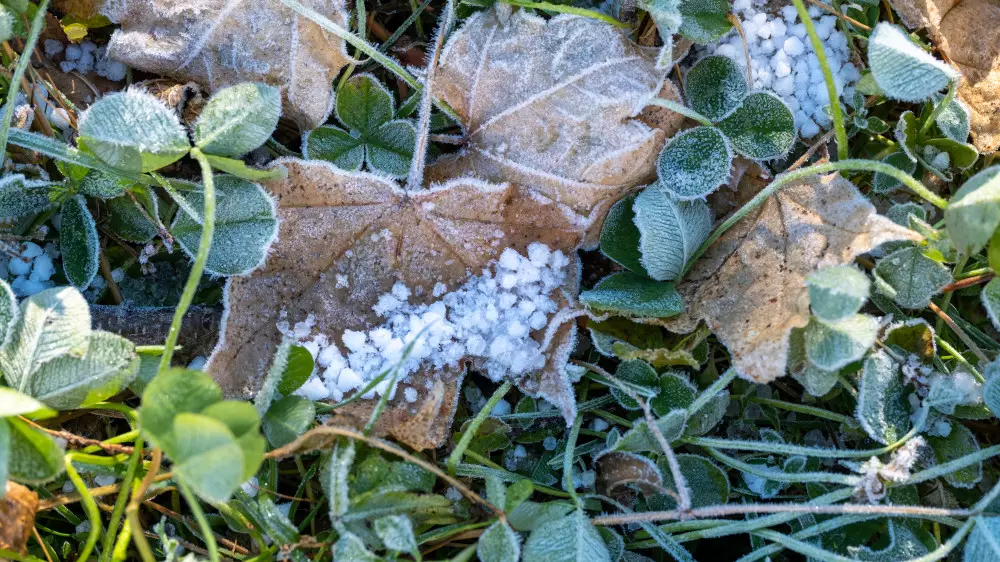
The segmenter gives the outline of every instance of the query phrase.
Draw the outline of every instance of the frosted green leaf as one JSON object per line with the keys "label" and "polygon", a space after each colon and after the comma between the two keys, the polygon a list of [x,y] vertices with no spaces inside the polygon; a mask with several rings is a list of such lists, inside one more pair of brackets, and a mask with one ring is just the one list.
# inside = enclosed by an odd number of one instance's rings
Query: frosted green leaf
{"label": "frosted green leaf", "polygon": [[643,0],[640,7],[648,13],[655,23],[663,44],[657,59],[657,69],[663,69],[673,66],[673,36],[678,30],[682,22],[682,16],[679,6],[679,0]]}
{"label": "frosted green leaf", "polygon": [[[149,193],[145,188],[135,188],[132,193],[136,200],[127,195],[108,200],[106,203],[109,216],[106,225],[115,235],[127,241],[143,244],[149,242],[157,233],[157,227],[149,220],[159,214],[159,200],[157,196]],[[138,206],[143,205],[143,210]]]}
{"label": "frosted green leaf", "polygon": [[631,272],[618,272],[601,280],[593,289],[580,293],[580,302],[595,310],[613,312],[640,317],[667,317],[676,315],[683,311],[683,305],[672,283],[658,282]]}
{"label": "frosted green leaf", "polygon": [[[676,457],[682,473],[691,492],[691,507],[694,508],[725,504],[729,502],[730,484],[726,473],[714,463],[703,457],[692,454],[677,454]],[[651,508],[657,510],[671,510],[676,508],[676,501],[669,494],[662,494],[651,500]],[[672,472],[665,461],[661,460],[658,464],[664,478],[663,487],[667,490],[676,491],[676,486],[673,480]]]}
{"label": "frosted green leaf", "polygon": [[179,413],[173,422],[173,431],[175,438],[174,446],[168,454],[174,462],[173,469],[178,478],[190,486],[198,496],[210,502],[226,502],[240,485],[242,480],[243,453],[233,434],[224,423],[205,415],[189,413]]}
{"label": "frosted green leaf", "polygon": [[103,199],[109,199],[121,196],[133,183],[126,179],[110,174],[96,170],[90,170],[80,183],[80,191],[89,196],[97,197]]}
{"label": "frosted green leaf", "polygon": [[868,298],[870,287],[870,282],[865,274],[854,267],[847,265],[837,265],[818,270],[806,276],[806,284],[808,288],[810,306],[813,314],[821,320],[828,322],[842,320],[856,313]]}
{"label": "frosted green leaf", "polygon": [[[928,443],[932,449],[936,463],[941,464],[981,451],[976,437],[970,429],[958,422],[951,422],[951,432],[946,437],[926,437]],[[948,484],[957,488],[972,489],[983,478],[983,471],[982,460],[975,463],[942,476]]]}
{"label": "frosted green leaf", "polygon": [[949,104],[939,113],[935,120],[938,129],[948,138],[960,143],[964,143],[968,139],[970,132],[970,113],[968,107],[959,99],[953,98]]}
{"label": "frosted green leaf", "polygon": [[733,60],[725,56],[716,55],[702,58],[685,74],[684,93],[690,107],[713,122],[721,119],[739,106],[749,92],[746,74]]}
{"label": "frosted green leaf", "polygon": [[683,36],[699,44],[705,44],[717,40],[731,29],[732,25],[727,18],[730,8],[728,0],[680,0],[680,11],[682,18],[679,33]]}
{"label": "frosted green leaf", "polygon": [[898,364],[884,351],[879,350],[873,353],[865,360],[859,388],[856,416],[862,426],[871,438],[883,444],[890,444],[901,438],[910,429],[910,406],[905,394],[905,388],[902,382]]}
{"label": "frosted green leaf", "polygon": [[201,414],[222,422],[233,434],[242,452],[242,469],[240,482],[244,482],[255,474],[261,463],[266,447],[266,441],[260,432],[260,418],[253,405],[248,402],[233,400],[215,402],[202,410]]}
{"label": "frosted green leaf", "polygon": [[650,407],[656,416],[665,416],[670,412],[677,409],[683,410],[692,404],[697,394],[697,388],[681,373],[674,371],[665,371],[659,378],[658,385],[659,389],[655,397],[650,400]]}
{"label": "frosted green leaf", "polygon": [[90,336],[86,356],[80,357],[65,355],[39,366],[30,377],[27,392],[55,409],[65,410],[96,403],[116,394],[132,382],[137,372],[139,360],[132,342],[115,334],[95,330]]}
{"label": "frosted green leaf", "polygon": [[898,225],[908,227],[910,223],[909,217],[912,216],[922,221],[927,221],[927,211],[920,205],[913,202],[908,202],[904,203],[895,203],[886,211],[885,216]]}
{"label": "frosted green leaf", "polygon": [[874,343],[878,329],[878,320],[874,317],[862,314],[856,314],[845,319],[834,322],[821,322],[814,319],[805,327],[804,340],[806,355],[811,363],[822,370],[831,371],[839,369],[862,358]]}
{"label": "frosted green leaf", "polygon": [[327,125],[307,132],[303,140],[303,156],[308,159],[319,159],[331,162],[339,168],[349,171],[359,171],[363,165],[365,156],[364,141],[360,138],[334,126]]}
{"label": "frosted green leaf", "polygon": [[10,442],[8,469],[10,479],[27,484],[41,484],[51,480],[63,472],[64,468],[63,462],[64,450],[51,436],[31,426],[25,421],[15,418],[0,419],[0,424],[6,423]]}
{"label": "frosted green leaf", "polygon": [[[268,248],[277,236],[278,225],[275,203],[261,186],[233,176],[220,176],[215,179],[217,194],[216,223],[212,244],[206,263],[206,271],[219,275],[244,275],[261,266],[266,258]],[[193,257],[197,252],[203,227],[186,213],[178,213],[170,229],[184,251]],[[196,208],[203,207],[203,197],[201,193],[194,192],[187,195],[188,202]]]}
{"label": "frosted green leaf", "polygon": [[486,529],[480,537],[477,546],[477,555],[482,562],[515,562],[521,558],[520,538],[504,521],[496,521]]}
{"label": "frosted green leaf", "polygon": [[[620,361],[615,372],[615,378],[623,385],[643,399],[648,401],[649,398],[656,395],[659,384],[659,376],[649,364],[640,360]],[[640,404],[617,385],[613,385],[609,387],[611,393],[621,406],[629,410],[640,410]]]}
{"label": "frosted green leaf", "polygon": [[874,271],[876,288],[882,293],[891,298],[902,308],[921,309],[927,306],[932,296],[937,293],[946,285],[952,281],[952,275],[942,264],[928,258],[916,246],[898,250],[879,260]]}
{"label": "frosted green leaf", "polygon": [[938,60],[910,40],[906,33],[899,27],[882,21],[875,26],[869,38],[868,49],[868,62],[874,78],[887,97],[908,102],[920,102],[928,99],[936,93],[948,86],[950,82],[959,78],[959,73],[943,62]]}
{"label": "frosted green leaf", "polygon": [[947,230],[957,250],[961,253],[968,255],[975,254],[985,246],[1000,224],[1000,165],[994,165],[979,172],[967,180],[951,199],[944,213]]}
{"label": "frosted green leaf", "polygon": [[0,279],[0,349],[4,348],[11,340],[13,329],[19,317],[19,311],[16,298],[12,290],[5,280]]}
{"label": "frosted green leaf", "polygon": [[46,290],[24,299],[19,306],[19,320],[14,326],[9,344],[0,350],[0,368],[9,386],[27,394],[32,373],[44,364],[64,355],[82,356],[86,353],[91,332],[90,321],[90,312],[86,301],[80,292],[73,287],[60,287]]}
{"label": "frosted green leaf", "polygon": [[895,323],[884,328],[882,344],[905,355],[914,355],[920,360],[928,363],[933,362],[936,352],[935,334],[933,329],[926,320],[917,318]]}
{"label": "frosted green leaf", "polygon": [[601,535],[609,551],[609,554],[612,562],[617,562],[621,560],[625,551],[624,539],[619,534],[607,527],[598,527],[598,531]]}
{"label": "frosted green leaf", "polygon": [[353,440],[339,441],[331,453],[325,489],[329,497],[330,517],[336,525],[350,508],[349,485],[350,470],[355,458],[355,449]]}
{"label": "frosted green leaf", "polygon": [[65,201],[62,207],[62,219],[59,232],[59,243],[64,272],[68,280],[76,287],[82,289],[86,289],[97,273],[99,264],[100,244],[95,221],[87,207],[85,199],[79,194]]}
{"label": "frosted green leaf", "polygon": [[697,437],[706,434],[718,425],[722,420],[724,416],[730,400],[730,395],[728,390],[724,390],[714,396],[703,406],[688,418],[684,431],[684,435]]}
{"label": "frosted green leaf", "polygon": [[[623,434],[608,450],[613,451],[641,453],[644,452],[658,452],[662,451],[658,441],[650,429],[646,420],[641,418],[634,422],[633,427]],[[674,410],[656,420],[657,427],[668,443],[677,440],[684,434],[686,415],[685,410]]]}
{"label": "frosted green leaf", "polygon": [[[872,182],[873,193],[886,194],[891,193],[902,186],[902,182],[895,178],[886,174],[875,172]],[[882,162],[890,165],[912,175],[916,170],[916,162],[903,152],[895,152],[882,159]]]}
{"label": "frosted green leaf", "polygon": [[979,516],[975,518],[975,525],[964,546],[963,562],[980,562],[988,560],[1000,560],[1000,518]]}
{"label": "frosted green leaf", "polygon": [[80,141],[99,158],[111,166],[130,172],[145,172],[157,170],[183,157],[189,150],[188,136],[175,112],[151,94],[137,90],[129,90],[105,96],[93,104],[80,116],[79,125]]}
{"label": "frosted green leaf", "polygon": [[974,145],[957,141],[947,138],[940,138],[936,139],[928,139],[923,142],[923,147],[932,147],[942,153],[948,154],[948,164],[941,166],[928,166],[939,168],[946,170],[949,166],[962,170],[969,169],[978,159],[979,153]]}
{"label": "frosted green leaf", "polygon": [[792,376],[803,386],[807,393],[813,396],[821,397],[831,391],[838,381],[838,371],[825,371],[813,365],[807,363],[799,369],[791,372]]}
{"label": "frosted green leaf", "polygon": [[577,510],[559,519],[544,523],[532,531],[523,547],[523,562],[610,562],[610,555],[604,542],[597,530],[590,522],[589,516],[582,510]]}
{"label": "frosted green leaf", "polygon": [[406,515],[389,515],[375,520],[373,525],[376,533],[388,550],[396,552],[402,552],[418,556],[418,548],[411,521]]}
{"label": "frosted green leaf", "polygon": [[271,135],[277,126],[281,110],[281,92],[279,88],[261,83],[243,83],[218,90],[208,101],[194,125],[194,142],[197,147],[207,154],[229,157],[238,157],[263,145]]}
{"label": "frosted green leaf", "polygon": [[634,212],[634,223],[640,234],[639,246],[642,266],[651,278],[661,281],[671,281],[678,277],[687,262],[710,233],[712,226],[711,211],[703,201],[677,201],[666,195],[659,189],[648,188],[635,197]]}
{"label": "frosted green leaf", "polygon": [[371,74],[360,74],[350,78],[337,92],[336,111],[337,119],[346,126],[363,134],[368,134],[392,119],[395,113],[394,100],[390,91]]}
{"label": "frosted green leaf", "polygon": [[754,92],[745,97],[740,105],[718,123],[718,127],[728,137],[730,144],[735,151],[751,159],[758,160],[768,160],[781,157],[788,153],[796,139],[796,131],[792,112],[780,98],[769,92]]}
{"label": "frosted green leaf", "polygon": [[0,219],[5,221],[41,212],[47,209],[51,205],[49,193],[54,183],[34,180],[26,180],[24,176],[19,174],[8,174],[0,178]]}
{"label": "frosted green leaf", "polygon": [[995,328],[1000,329],[1000,279],[994,278],[984,287],[980,295],[982,303],[989,316],[989,317]]}
{"label": "frosted green leaf", "polygon": [[287,396],[272,404],[262,420],[262,430],[273,447],[281,447],[291,442],[308,429],[313,423],[316,413],[315,403],[308,399],[300,396]]}
{"label": "frosted green leaf", "polygon": [[154,377],[148,384],[142,396],[142,401],[138,417],[144,436],[155,446],[167,451],[174,450],[173,422],[176,416],[182,413],[199,413],[211,405],[222,400],[222,392],[218,385],[207,375],[202,372],[178,368],[172,368]]}
{"label": "frosted green leaf", "polygon": [[609,211],[604,221],[600,237],[600,249],[603,254],[620,265],[638,274],[646,275],[647,273],[641,262],[640,245],[640,232],[635,223],[634,203],[637,195],[629,195],[616,202]]}
{"label": "frosted green leaf", "polygon": [[16,21],[14,14],[5,6],[0,5],[0,41],[8,41],[14,37]]}
{"label": "frosted green leaf", "polygon": [[895,136],[906,156],[914,162],[918,161],[918,156],[916,152],[917,128],[917,121],[916,117],[912,111],[907,110],[901,114],[895,128]]}
{"label": "frosted green leaf", "polygon": [[40,414],[44,414],[47,418],[51,411],[42,403],[28,395],[7,387],[0,386],[0,418],[25,415],[31,417],[35,417]]}
{"label": "frosted green leaf", "polygon": [[263,170],[249,166],[241,159],[230,158],[206,154],[205,157],[213,169],[239,177],[253,182],[286,178],[287,172],[283,166],[274,166],[267,170]]}
{"label": "frosted green leaf", "polygon": [[656,186],[678,200],[702,199],[713,192],[728,180],[732,156],[725,137],[719,130],[713,127],[700,126],[678,133],[664,145],[657,162],[658,181]]}
{"label": "frosted green leaf", "polygon": [[343,533],[335,544],[333,550],[333,556],[335,560],[341,560],[353,562],[384,562],[384,559],[371,552],[365,545],[361,538],[350,532]]}
{"label": "frosted green leaf", "polygon": [[416,140],[416,130],[414,124],[408,120],[399,119],[386,123],[374,131],[367,137],[365,145],[366,161],[371,169],[385,173],[397,178],[403,178],[407,175]]}
{"label": "frosted green leaf", "polygon": [[852,557],[861,562],[894,562],[916,560],[928,553],[928,549],[914,533],[913,529],[895,520],[890,519],[887,525],[889,538],[889,545],[880,550],[873,550],[867,546],[848,546],[848,551]]}
{"label": "frosted green leaf", "polygon": [[281,380],[276,389],[284,395],[289,395],[299,388],[308,380],[315,366],[315,362],[311,354],[305,347],[298,345],[292,345],[289,350],[286,364],[282,374]]}

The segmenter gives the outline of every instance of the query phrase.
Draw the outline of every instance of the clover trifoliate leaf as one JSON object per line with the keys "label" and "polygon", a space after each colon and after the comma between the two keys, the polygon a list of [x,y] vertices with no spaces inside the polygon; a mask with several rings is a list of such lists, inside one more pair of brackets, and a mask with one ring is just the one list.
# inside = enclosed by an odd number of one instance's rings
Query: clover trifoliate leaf
{"label": "clover trifoliate leaf", "polygon": [[62,446],[57,443],[53,437],[17,418],[0,419],[0,424],[7,424],[9,443],[8,473],[11,480],[28,484],[41,484],[51,480],[63,472],[64,468],[63,459],[65,453]]}
{"label": "clover trifoliate leaf", "polygon": [[986,560],[995,560],[1000,559],[1000,519],[987,516],[980,516],[975,518],[975,525],[964,546],[963,557],[963,562],[980,562]]}
{"label": "clover trifoliate leaf", "polygon": [[0,350],[0,368],[9,386],[23,392],[27,392],[32,373],[44,364],[64,355],[82,356],[86,353],[91,332],[90,311],[87,302],[79,291],[71,287],[59,287],[42,291],[23,300],[19,308],[20,319],[14,326],[9,344]]}
{"label": "clover trifoliate leaf", "polygon": [[382,172],[397,178],[405,178],[408,172],[416,140],[416,129],[411,120],[398,119],[386,123],[374,131],[366,138],[365,147],[365,156],[368,166],[373,170]]}
{"label": "clover trifoliate leaf", "polygon": [[634,222],[640,234],[639,246],[642,264],[649,277],[661,281],[671,281],[678,277],[687,262],[710,233],[712,226],[711,211],[703,201],[677,201],[656,188],[648,188],[636,196],[634,206]]}
{"label": "clover trifoliate leaf", "polygon": [[994,327],[1000,330],[1000,279],[994,278],[984,287],[981,293],[981,301]]}
{"label": "clover trifoliate leaf", "polygon": [[301,396],[286,396],[272,404],[262,420],[262,428],[265,435],[273,447],[280,447],[286,445],[303,433],[311,426],[316,415],[315,402]]}
{"label": "clover trifoliate leaf", "polygon": [[225,157],[238,157],[263,145],[271,135],[277,126],[281,110],[281,92],[279,88],[265,84],[247,82],[219,90],[209,99],[194,125],[194,144],[205,153]]}
{"label": "clover trifoliate leaf", "polygon": [[805,351],[810,363],[823,370],[834,371],[862,358],[874,343],[878,329],[878,320],[874,317],[862,314],[855,314],[844,319],[833,322],[825,322],[813,319],[805,329],[804,336]]}
{"label": "clover trifoliate leaf", "polygon": [[266,448],[266,441],[260,432],[260,418],[254,406],[248,402],[237,400],[218,401],[210,405],[201,411],[201,415],[210,417],[223,423],[233,434],[242,452],[242,482],[253,476],[257,471]]}
{"label": "clover trifoliate leaf", "polygon": [[679,409],[684,410],[692,404],[697,394],[697,388],[682,373],[674,371],[668,371],[659,376],[658,391],[650,401],[650,407],[656,416],[666,416],[669,412]]}
{"label": "clover trifoliate leaf", "polygon": [[655,281],[628,271],[613,274],[603,279],[593,289],[580,293],[580,302],[595,310],[613,312],[640,317],[667,317],[677,315],[683,311],[683,304],[672,283]]}
{"label": "clover trifoliate leaf", "polygon": [[728,0],[681,0],[679,8],[682,18],[679,30],[681,35],[699,44],[705,44],[717,40],[733,28],[727,17],[731,9]]}
{"label": "clover trifoliate leaf", "polygon": [[[677,454],[676,459],[690,492],[691,504],[693,508],[725,504],[729,502],[730,484],[726,472],[721,469],[713,462],[701,456],[692,454]],[[651,509],[658,510],[670,510],[676,508],[676,502],[673,497],[668,494],[660,494],[651,499]],[[673,474],[666,462],[662,459],[658,464],[663,476],[663,488],[667,490],[676,491],[676,486],[673,479]]]}
{"label": "clover trifoliate leaf", "polygon": [[173,461],[173,469],[178,478],[191,487],[198,496],[210,502],[226,502],[242,482],[243,453],[234,436],[224,423],[205,415],[190,413],[180,413],[174,420],[172,432],[175,438],[174,448],[168,453]]}
{"label": "clover trifoliate leaf", "polygon": [[891,298],[902,308],[921,309],[927,306],[932,296],[939,292],[943,287],[952,281],[952,275],[943,265],[923,255],[919,248],[909,247],[895,251],[877,262],[875,270],[875,285],[880,292]]}
{"label": "clover trifoliate leaf", "polygon": [[97,274],[99,263],[100,244],[95,221],[87,207],[85,199],[79,194],[67,200],[63,205],[59,241],[64,273],[69,281],[78,288],[85,289]]}
{"label": "clover trifoliate leaf", "polygon": [[395,103],[391,92],[371,74],[360,74],[350,78],[337,92],[336,113],[338,120],[351,130],[357,130],[363,137],[369,134],[392,119],[395,113]]}
{"label": "clover trifoliate leaf", "polygon": [[967,180],[951,199],[944,213],[947,230],[957,250],[966,255],[974,254],[983,248],[1000,225],[1000,166],[995,165],[980,171]]}
{"label": "clover trifoliate leaf", "polygon": [[620,384],[610,386],[610,391],[621,406],[629,410],[640,410],[640,405],[626,390],[634,393],[644,400],[656,395],[659,384],[659,376],[649,364],[640,360],[630,360],[620,362],[615,372],[615,377]]}
{"label": "clover trifoliate leaf", "polygon": [[634,204],[636,200],[636,195],[629,195],[616,202],[609,211],[604,221],[600,237],[600,249],[603,254],[620,265],[636,273],[643,275],[647,273],[641,262],[640,245],[641,234],[635,223]]}
{"label": "clover trifoliate leaf", "polygon": [[749,92],[746,74],[731,58],[719,55],[703,57],[686,73],[684,83],[684,92],[690,107],[713,122],[721,119],[735,109]]}
{"label": "clover trifoliate leaf", "polygon": [[30,376],[26,392],[53,408],[61,410],[71,409],[96,403],[116,394],[132,382],[138,370],[139,358],[131,341],[112,333],[94,330],[90,336],[86,354],[82,357],[63,355],[38,367]]}
{"label": "clover trifoliate leaf", "polygon": [[910,406],[907,399],[898,364],[885,352],[880,350],[871,354],[864,362],[858,394],[856,417],[868,435],[873,439],[883,444],[895,443],[910,429]]}
{"label": "clover trifoliate leaf", "polygon": [[744,98],[740,105],[718,123],[718,127],[728,138],[731,145],[735,151],[750,159],[759,160],[768,160],[781,157],[788,153],[797,138],[792,111],[778,96],[770,92],[758,91],[750,94]]}
{"label": "clover trifoliate leaf", "polygon": [[146,172],[159,169],[183,157],[190,148],[188,137],[176,113],[151,94],[136,90],[128,90],[103,97],[88,108],[81,116],[79,122],[80,140],[86,147],[107,164],[129,172]]}
{"label": "clover trifoliate leaf", "polygon": [[[875,193],[886,194],[890,193],[902,186],[902,182],[892,176],[878,172],[875,172],[872,182],[872,188]],[[895,152],[882,159],[882,162],[897,168],[909,174],[913,174],[916,170],[916,161],[912,159],[904,152]]]}
{"label": "clover trifoliate leaf", "polygon": [[220,387],[207,375],[201,372],[177,368],[173,368],[155,376],[148,384],[142,396],[142,401],[138,416],[144,436],[155,446],[167,451],[173,450],[175,446],[175,437],[173,433],[173,421],[181,413],[199,413],[209,406],[223,399]]}
{"label": "clover trifoliate leaf", "polygon": [[[960,143],[964,143],[968,139],[970,132],[970,112],[965,103],[954,97],[949,104],[945,106],[935,119],[935,123],[941,132],[948,138]],[[938,104],[943,100],[938,100]]]}
{"label": "clover trifoliate leaf", "polygon": [[854,267],[847,265],[837,265],[817,270],[806,277],[811,309],[814,315],[823,321],[832,322],[844,319],[855,314],[867,300],[870,288],[870,282],[866,275]]}
{"label": "clover trifoliate leaf", "polygon": [[8,174],[0,178],[0,219],[5,221],[41,212],[47,209],[51,204],[49,195],[50,189],[55,184],[51,182],[32,180],[28,180],[21,174]]}
{"label": "clover trifoliate leaf", "polygon": [[[933,436],[926,437],[928,443],[933,451],[934,457],[939,465],[978,452],[980,448],[977,438],[970,429],[956,421],[952,421],[950,433],[945,437]],[[958,488],[971,489],[983,478],[982,460],[975,463],[944,475],[944,480],[950,485]]]}
{"label": "clover trifoliate leaf", "polygon": [[714,127],[700,126],[678,133],[664,145],[657,162],[658,181],[656,186],[678,200],[702,199],[716,190],[728,180],[732,154],[725,137],[720,130]]}
{"label": "clover trifoliate leaf", "polygon": [[[278,224],[275,204],[269,195],[260,185],[232,176],[218,176],[215,180],[217,194],[216,223],[211,247],[205,266],[206,271],[220,275],[242,275],[262,266],[268,249],[277,236]],[[197,254],[203,227],[186,213],[179,212],[170,228],[183,250],[193,257]],[[188,202],[197,209],[203,206],[203,193],[193,192],[187,195]]]}
{"label": "clover trifoliate leaf", "polygon": [[477,543],[477,555],[482,562],[506,562],[519,560],[521,552],[520,538],[505,521],[496,521],[483,532]]}
{"label": "clover trifoliate leaf", "polygon": [[326,125],[307,132],[303,137],[302,147],[304,157],[308,159],[319,159],[331,162],[342,170],[353,171],[360,170],[364,162],[365,152],[364,141],[359,137],[332,125]]}
{"label": "clover trifoliate leaf", "polygon": [[868,61],[873,77],[887,97],[908,102],[920,102],[928,99],[959,77],[958,73],[946,63],[938,60],[910,40],[905,31],[895,25],[885,22],[881,22],[875,26],[869,38],[868,49]]}

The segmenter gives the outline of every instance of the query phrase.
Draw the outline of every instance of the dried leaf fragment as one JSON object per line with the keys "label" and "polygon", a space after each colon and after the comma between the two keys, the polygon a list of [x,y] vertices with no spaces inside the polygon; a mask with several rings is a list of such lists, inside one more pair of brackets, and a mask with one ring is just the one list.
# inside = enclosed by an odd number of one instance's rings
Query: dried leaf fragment
{"label": "dried leaf fragment", "polygon": [[[367,330],[384,322],[372,309],[398,280],[411,289],[417,301],[432,302],[435,284],[442,283],[451,291],[491,264],[506,247],[525,253],[528,245],[537,241],[573,255],[589,222],[566,207],[533,192],[507,184],[492,184],[464,178],[409,193],[390,180],[373,174],[345,172],[325,162],[288,159],[274,163],[288,168],[288,177],[265,184],[279,201],[280,233],[264,268],[248,277],[232,278],[227,287],[228,307],[220,341],[207,367],[227,394],[250,394],[258,387],[281,337],[276,325],[282,312],[291,324],[314,317],[316,330],[339,342],[345,330]],[[436,447],[446,436],[456,402],[456,391],[464,370],[461,362],[441,372],[411,374],[407,383],[419,390],[419,401],[406,404],[400,391],[380,420],[380,429],[416,448]],[[570,419],[574,402],[568,379],[562,371],[574,341],[575,323],[561,321],[558,312],[549,323],[551,345],[546,368],[517,382],[524,390],[559,404]],[[365,400],[339,411],[366,422],[375,401]],[[563,288],[561,298],[565,305],[573,301],[577,288],[574,282]]]}
{"label": "dried leaf fragment", "polygon": [[972,141],[981,152],[992,152],[1000,149],[1000,6],[994,0],[893,0],[892,4],[909,28],[927,28],[932,39],[962,74],[958,97],[970,107]]}
{"label": "dried leaf fragment", "polygon": [[439,97],[456,110],[466,132],[463,151],[439,159],[427,172],[436,179],[470,175],[491,181],[521,184],[580,211],[589,212],[602,202],[613,201],[626,188],[645,183],[655,175],[655,160],[665,133],[650,127],[637,118],[649,99],[662,90],[665,72],[655,69],[655,51],[640,48],[613,26],[587,18],[561,15],[547,21],[521,10],[502,23],[493,9],[475,14],[451,37],[442,54],[436,87]]}
{"label": "dried leaf fragment", "polygon": [[857,190],[855,186],[837,174],[813,177],[785,186],[754,212],[743,219],[721,237],[696,264],[677,288],[687,307],[686,313],[668,322],[668,328],[688,332],[702,319],[731,352],[736,371],[744,378],[757,382],[768,382],[785,374],[791,329],[805,327],[809,319],[809,298],[805,280],[808,274],[820,268],[847,263],[885,242],[900,240],[919,240],[919,235],[877,214],[874,208]]}
{"label": "dried leaf fragment", "polygon": [[5,489],[5,496],[0,502],[0,548],[24,554],[28,551],[26,546],[34,526],[36,512],[38,505],[38,497],[35,492],[26,487],[8,480]]}
{"label": "dried leaf fragment", "polygon": [[[105,3],[104,14],[122,27],[112,35],[108,48],[109,56],[136,68],[186,81],[193,80],[213,91],[242,82],[256,81],[282,87],[286,100],[286,113],[304,129],[311,129],[323,123],[331,111],[334,97],[332,80],[349,59],[342,40],[324,31],[315,23],[298,15],[278,2],[263,0],[131,0]],[[347,21],[341,0],[311,0],[303,3],[342,26]]]}

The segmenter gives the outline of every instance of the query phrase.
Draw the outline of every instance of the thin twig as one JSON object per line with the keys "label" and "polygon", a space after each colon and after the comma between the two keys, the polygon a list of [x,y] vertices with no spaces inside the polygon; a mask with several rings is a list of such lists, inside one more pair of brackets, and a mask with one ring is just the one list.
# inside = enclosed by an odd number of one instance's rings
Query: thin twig
{"label": "thin twig", "polygon": [[982,351],[960,326],[957,325],[952,318],[934,303],[930,302],[928,306],[936,315],[948,325],[963,342],[977,357],[982,363],[987,363],[990,361]]}
{"label": "thin twig", "polygon": [[966,288],[990,281],[997,276],[992,272],[982,274],[956,281],[945,286],[941,290],[942,293],[946,293]]}
{"label": "thin twig", "polygon": [[99,264],[101,275],[105,280],[113,300],[115,304],[121,304],[123,301],[123,297],[119,287],[114,279],[112,270],[106,254],[103,248],[99,255]]}
{"label": "thin twig", "polygon": [[[184,523],[193,528],[197,524],[193,519],[180,514],[166,507],[149,500],[143,502],[144,505],[170,518]],[[228,539],[216,534],[216,539],[224,546],[236,553],[243,555],[248,555],[250,550]]]}
{"label": "thin twig", "polygon": [[851,24],[865,31],[872,31],[871,27],[856,20],[838,11],[834,8],[818,0],[806,0],[810,3]]}
{"label": "thin twig", "polygon": [[786,169],[786,172],[794,170],[805,164],[808,160],[820,147],[825,145],[834,137],[835,131],[831,129],[810,146],[805,153],[798,158],[793,164]]}
{"label": "thin twig", "polygon": [[729,13],[726,17],[729,22],[733,25],[741,39],[745,55],[747,74],[747,79],[749,84],[753,84],[753,80],[751,66],[751,59],[745,34],[739,19],[735,14]]}

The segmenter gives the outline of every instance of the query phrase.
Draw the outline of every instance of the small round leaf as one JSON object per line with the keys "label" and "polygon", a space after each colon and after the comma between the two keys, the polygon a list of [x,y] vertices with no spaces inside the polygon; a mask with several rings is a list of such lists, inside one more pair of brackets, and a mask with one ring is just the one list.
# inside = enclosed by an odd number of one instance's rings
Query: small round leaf
{"label": "small round leaf", "polygon": [[870,287],[870,282],[866,276],[856,268],[846,265],[837,265],[818,270],[808,275],[806,279],[812,312],[822,321],[833,322],[847,318],[857,313],[868,298]]}
{"label": "small round leaf", "polygon": [[719,120],[735,109],[749,92],[746,74],[733,60],[725,56],[715,55],[705,57],[695,63],[685,76],[684,89],[685,96],[691,108],[714,122]]}
{"label": "small round leaf", "polygon": [[701,126],[693,128],[677,134],[664,145],[657,162],[658,181],[657,186],[679,200],[701,199],[712,193],[729,179],[729,171],[732,160],[732,155],[725,137],[718,128]]}
{"label": "small round leaf", "polygon": [[969,178],[954,195],[944,213],[947,230],[957,250],[966,255],[974,254],[983,248],[1000,225],[1000,165],[995,165],[981,171]]}
{"label": "small round leaf", "polygon": [[793,113],[784,102],[774,94],[767,92],[756,92],[748,95],[736,109],[718,123],[719,128],[726,134],[733,148],[742,155],[755,160],[767,160],[784,156],[793,147],[796,137]]}
{"label": "small round leaf", "polygon": [[267,141],[277,126],[281,108],[281,94],[279,88],[260,83],[244,83],[219,90],[211,97],[199,116],[194,127],[194,144],[206,154],[229,157],[238,157],[259,147]]}

